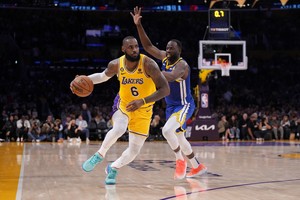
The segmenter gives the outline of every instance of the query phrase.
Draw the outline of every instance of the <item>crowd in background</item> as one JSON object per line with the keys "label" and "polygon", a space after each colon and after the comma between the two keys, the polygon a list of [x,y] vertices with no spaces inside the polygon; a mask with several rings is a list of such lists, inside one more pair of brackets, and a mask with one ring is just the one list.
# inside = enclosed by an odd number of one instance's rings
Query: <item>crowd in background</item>
{"label": "crowd in background", "polygon": [[[120,47],[123,37],[127,35],[137,36],[137,32],[131,18],[129,12],[94,12],[2,9],[0,13],[0,72],[0,108],[1,114],[0,128],[2,140],[26,141],[62,141],[62,139],[102,139],[111,126],[111,107],[115,96],[118,90],[118,82],[116,78],[95,87],[93,94],[86,98],[80,98],[71,93],[69,84],[76,74],[90,74],[104,69],[108,61],[121,55]],[[247,11],[243,12],[232,12],[231,18],[232,26],[241,33],[240,39],[246,40],[249,63],[247,71],[230,71],[230,77],[221,77],[219,72],[213,72],[207,81],[210,87],[210,109],[219,120],[227,118],[228,123],[224,123],[225,130],[220,131],[220,138],[250,139],[261,138],[281,139],[289,139],[294,134],[296,138],[299,131],[300,70],[299,41],[298,36],[300,19],[296,16],[297,11]],[[198,41],[204,38],[207,24],[207,13],[176,13],[148,12],[143,15],[143,24],[153,42],[163,50],[168,40],[175,37],[183,42],[183,56],[191,66],[193,88],[198,84],[198,77],[197,61],[199,49]],[[100,46],[95,48],[87,46],[86,29],[102,29],[106,24],[119,27],[118,34],[108,33],[99,38]],[[159,101],[155,105],[151,131],[152,139],[160,138],[160,128],[165,122],[164,110],[165,106],[164,101]],[[270,124],[269,130],[273,129],[271,135],[262,133],[267,126],[261,123],[267,118]],[[278,121],[277,134],[271,122],[274,115]],[[72,60],[78,58],[84,61],[77,63],[64,63],[68,59]],[[243,120],[244,113],[248,115],[247,129],[243,128],[245,124]],[[255,129],[248,123],[256,115]],[[282,120],[287,120],[289,124],[289,130],[283,126]],[[232,127],[239,127],[239,135],[235,131],[232,136]],[[90,114],[86,115],[83,106],[87,105]],[[235,117],[239,123],[233,126],[231,121]],[[81,119],[86,121],[86,126],[82,127]],[[96,58],[102,62],[93,63]]]}

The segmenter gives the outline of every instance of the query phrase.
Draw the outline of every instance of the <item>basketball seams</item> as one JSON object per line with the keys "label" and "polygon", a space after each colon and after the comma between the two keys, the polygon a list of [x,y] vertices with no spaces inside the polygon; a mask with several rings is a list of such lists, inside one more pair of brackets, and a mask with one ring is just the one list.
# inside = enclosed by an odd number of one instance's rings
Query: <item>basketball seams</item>
{"label": "basketball seams", "polygon": [[[78,82],[80,81],[76,82],[75,82],[79,87],[84,89],[85,90],[89,91],[87,92],[91,92],[94,90],[92,90],[90,85],[87,80],[86,80],[83,78],[82,78],[79,80],[83,82],[81,83]],[[89,89],[81,87],[80,83],[81,84],[86,85]]]}
{"label": "basketball seams", "polygon": [[90,80],[86,80],[89,78],[85,76],[78,76],[80,77],[76,77],[74,81],[72,81],[72,85],[74,89],[73,89],[75,94],[78,96],[82,97],[86,97],[90,95],[93,90],[93,86],[94,86],[92,81]]}

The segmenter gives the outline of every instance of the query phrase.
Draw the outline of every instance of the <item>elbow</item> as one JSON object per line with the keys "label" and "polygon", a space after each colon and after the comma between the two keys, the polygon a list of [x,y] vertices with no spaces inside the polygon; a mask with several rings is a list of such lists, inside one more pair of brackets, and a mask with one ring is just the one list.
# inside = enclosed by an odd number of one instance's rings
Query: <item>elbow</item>
{"label": "elbow", "polygon": [[165,90],[165,96],[168,96],[170,94],[170,90],[169,85]]}

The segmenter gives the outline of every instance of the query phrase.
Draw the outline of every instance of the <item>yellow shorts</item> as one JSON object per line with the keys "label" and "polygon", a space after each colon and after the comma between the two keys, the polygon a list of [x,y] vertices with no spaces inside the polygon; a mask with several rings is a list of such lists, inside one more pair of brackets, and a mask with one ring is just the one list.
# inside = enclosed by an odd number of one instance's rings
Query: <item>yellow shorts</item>
{"label": "yellow shorts", "polygon": [[142,107],[137,110],[133,112],[127,112],[126,109],[126,105],[120,101],[119,108],[121,111],[123,113],[128,116],[129,120],[128,128],[129,132],[130,133],[139,135],[143,136],[148,137],[150,126],[152,116],[153,112],[153,105],[150,105],[146,107]]}

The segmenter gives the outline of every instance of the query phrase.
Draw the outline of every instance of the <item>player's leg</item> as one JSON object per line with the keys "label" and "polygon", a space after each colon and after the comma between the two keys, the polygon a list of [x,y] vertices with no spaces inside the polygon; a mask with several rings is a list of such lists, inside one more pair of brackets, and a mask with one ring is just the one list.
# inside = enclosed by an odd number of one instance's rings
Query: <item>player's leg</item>
{"label": "player's leg", "polygon": [[147,137],[143,136],[137,135],[130,133],[129,136],[129,144],[128,148],[124,151],[120,157],[110,165],[107,166],[106,170],[107,176],[105,180],[105,183],[109,185],[117,183],[116,182],[116,176],[118,172],[117,170],[122,167],[128,164],[134,160],[139,153]]}
{"label": "player's leg", "polygon": [[109,149],[118,139],[120,137],[126,132],[128,123],[128,117],[119,110],[113,114],[112,119],[114,124],[112,129],[107,133],[105,138],[99,150],[91,157],[86,161],[83,163],[82,167],[84,171],[88,172],[93,170],[96,165],[102,161],[106,154],[106,153]]}
{"label": "player's leg", "polygon": [[185,117],[179,118],[183,120],[179,122],[181,122],[181,126],[178,130],[177,128],[177,135],[180,146],[182,151],[186,156],[189,160],[190,164],[192,165],[192,169],[187,175],[187,177],[192,177],[206,173],[207,169],[204,165],[199,162],[195,156],[195,155],[192,149],[191,145],[187,140],[184,134],[186,129],[186,121],[191,117],[192,117],[195,107],[196,106],[192,103],[185,108],[187,109],[183,109],[184,111],[183,116]]}
{"label": "player's leg", "polygon": [[[140,108],[132,115],[130,117],[130,122],[128,126],[129,134],[129,144],[128,148],[124,151],[120,157],[110,165],[107,166],[106,170],[107,176],[105,180],[105,183],[109,185],[117,183],[116,182],[116,177],[118,172],[117,170],[122,167],[133,161],[139,153],[144,143],[148,136],[150,125],[151,120],[152,112],[149,112],[149,108],[144,109]],[[139,123],[134,123],[134,122],[138,122]]]}
{"label": "player's leg", "polygon": [[178,134],[177,133],[178,141],[179,141],[182,152],[185,154],[189,161],[192,166],[192,168],[190,172],[185,176],[189,178],[197,175],[201,175],[205,173],[206,173],[207,169],[203,164],[198,161],[193,151],[190,143],[189,143],[184,135],[183,131],[182,133]]}
{"label": "player's leg", "polygon": [[172,115],[167,121],[162,130],[162,133],[165,138],[173,151],[174,151],[176,158],[176,167],[174,175],[175,180],[176,179],[181,179],[185,177],[186,173],[187,164],[181,152],[181,148],[178,139],[175,134],[176,130],[179,126],[180,128],[180,123],[178,122],[177,117],[176,115]]}

